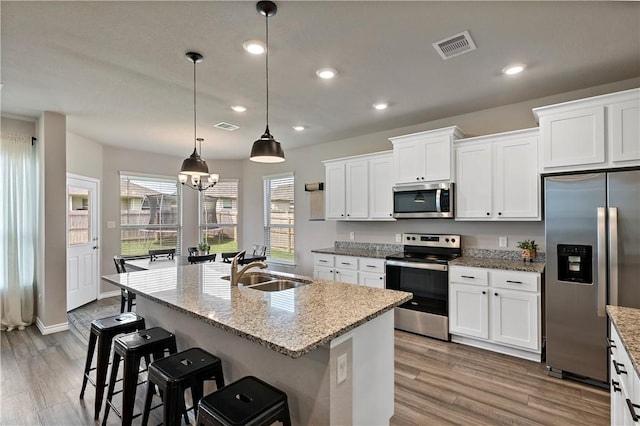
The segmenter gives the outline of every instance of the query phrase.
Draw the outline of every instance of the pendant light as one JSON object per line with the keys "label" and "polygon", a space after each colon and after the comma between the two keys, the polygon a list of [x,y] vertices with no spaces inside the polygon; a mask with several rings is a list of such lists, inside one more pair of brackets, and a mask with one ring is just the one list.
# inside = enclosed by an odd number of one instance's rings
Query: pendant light
{"label": "pendant light", "polygon": [[264,134],[257,140],[253,144],[250,157],[250,161],[266,163],[274,163],[286,161],[280,144],[270,133],[268,121],[269,117],[269,90],[268,67],[269,46],[268,33],[268,18],[275,15],[277,11],[277,6],[272,1],[259,1],[256,6],[258,13],[265,16],[266,28],[266,94],[266,128]]}
{"label": "pendant light", "polygon": [[[184,185],[188,183],[190,187],[199,191],[205,190],[216,185],[219,179],[219,174],[210,174],[206,163],[201,157],[201,144],[204,139],[196,137],[196,64],[202,61],[203,57],[200,53],[194,52],[189,52],[185,55],[189,61],[193,62],[194,66],[194,103],[194,150],[190,157],[184,160],[182,164],[181,170],[178,176],[179,182]],[[200,144],[197,147],[196,143]]]}

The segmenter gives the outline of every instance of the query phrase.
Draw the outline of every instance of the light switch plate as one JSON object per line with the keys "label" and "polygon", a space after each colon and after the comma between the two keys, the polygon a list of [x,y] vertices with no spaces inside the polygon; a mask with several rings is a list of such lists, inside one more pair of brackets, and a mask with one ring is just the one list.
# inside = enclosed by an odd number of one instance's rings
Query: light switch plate
{"label": "light switch plate", "polygon": [[339,384],[343,382],[347,379],[348,372],[347,359],[347,353],[343,353],[345,354],[340,355],[337,360],[337,384]]}
{"label": "light switch plate", "polygon": [[499,247],[504,248],[506,248],[508,244],[507,237],[499,237]]}
{"label": "light switch plate", "polygon": [[402,235],[400,233],[396,233],[395,236],[395,241],[396,243],[400,243],[402,242],[401,237],[402,239]]}
{"label": "light switch plate", "polygon": [[354,240],[355,238],[355,232],[350,232],[349,236],[350,240]]}

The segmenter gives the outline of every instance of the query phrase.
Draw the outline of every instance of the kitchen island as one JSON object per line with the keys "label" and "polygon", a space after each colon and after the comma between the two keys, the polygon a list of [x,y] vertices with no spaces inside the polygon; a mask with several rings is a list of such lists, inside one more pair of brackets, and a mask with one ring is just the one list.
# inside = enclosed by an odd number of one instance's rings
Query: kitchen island
{"label": "kitchen island", "polygon": [[[315,280],[304,286],[276,292],[266,292],[243,286],[234,287],[225,277],[230,274],[230,265],[222,263],[201,264],[104,276],[104,281],[137,293],[137,313],[145,318],[148,327],[160,326],[176,334],[179,350],[199,346],[220,357],[227,383],[249,374],[259,377],[288,393],[293,424],[387,424],[393,413],[394,364],[393,359],[393,308],[411,299],[410,293],[378,289],[329,281]],[[344,375],[338,383],[338,360],[342,364],[346,356]],[[271,272],[281,276],[287,274]]]}

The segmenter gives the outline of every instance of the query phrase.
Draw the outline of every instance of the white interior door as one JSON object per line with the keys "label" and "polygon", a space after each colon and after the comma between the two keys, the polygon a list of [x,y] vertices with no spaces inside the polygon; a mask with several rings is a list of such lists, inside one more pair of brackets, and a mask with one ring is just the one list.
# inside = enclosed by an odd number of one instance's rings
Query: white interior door
{"label": "white interior door", "polygon": [[99,182],[93,179],[67,174],[67,181],[67,311],[71,310],[97,299],[99,279],[99,246],[98,242],[99,228]]}

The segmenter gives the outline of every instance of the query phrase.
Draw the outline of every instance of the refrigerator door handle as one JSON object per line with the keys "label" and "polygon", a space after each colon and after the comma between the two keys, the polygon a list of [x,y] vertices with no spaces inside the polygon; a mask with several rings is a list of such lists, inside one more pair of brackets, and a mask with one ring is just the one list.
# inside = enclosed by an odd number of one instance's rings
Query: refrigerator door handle
{"label": "refrigerator door handle", "polygon": [[597,281],[597,313],[599,317],[604,317],[606,314],[606,281],[607,277],[606,270],[606,244],[606,216],[604,207],[597,207],[597,264],[598,268]]}
{"label": "refrigerator door handle", "polygon": [[608,222],[609,240],[609,278],[610,290],[609,297],[609,304],[614,305],[618,305],[618,219],[618,209],[612,206],[608,211],[609,218]]}

